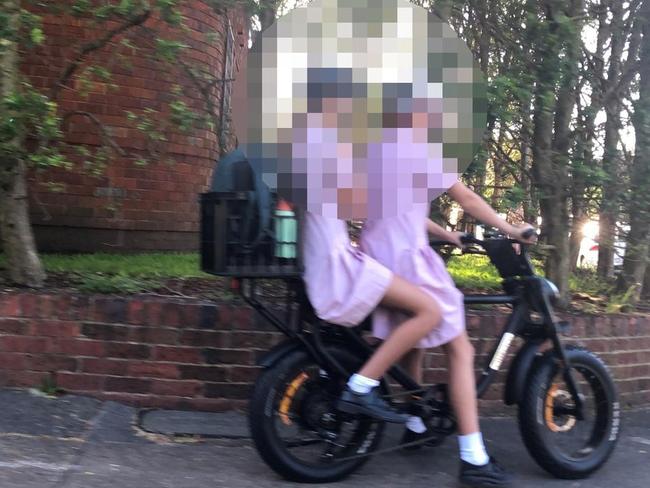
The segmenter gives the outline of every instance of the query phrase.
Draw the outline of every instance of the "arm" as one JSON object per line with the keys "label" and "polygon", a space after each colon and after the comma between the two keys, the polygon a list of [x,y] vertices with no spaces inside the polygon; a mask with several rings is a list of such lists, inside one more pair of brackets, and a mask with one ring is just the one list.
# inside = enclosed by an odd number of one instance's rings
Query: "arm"
{"label": "arm", "polygon": [[427,219],[426,225],[427,227],[427,231],[431,236],[440,240],[447,241],[452,243],[459,247],[463,247],[460,237],[464,234],[460,232],[452,232],[448,231],[430,219]]}
{"label": "arm", "polygon": [[465,211],[478,220],[490,226],[495,227],[504,233],[524,242],[531,243],[534,241],[534,237],[530,239],[523,239],[521,235],[524,230],[533,227],[527,223],[521,227],[516,227],[500,217],[491,206],[484,201],[483,198],[474,192],[461,182],[458,182],[449,189],[448,193]]}
{"label": "arm", "polygon": [[450,233],[445,229],[430,219],[427,219],[426,226],[427,224],[427,231],[432,237],[443,240],[448,238]]}

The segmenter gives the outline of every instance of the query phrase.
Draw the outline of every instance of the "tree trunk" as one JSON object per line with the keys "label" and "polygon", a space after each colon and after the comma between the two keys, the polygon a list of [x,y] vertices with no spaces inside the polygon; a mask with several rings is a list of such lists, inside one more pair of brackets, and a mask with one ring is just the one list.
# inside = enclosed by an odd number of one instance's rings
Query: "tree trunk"
{"label": "tree trunk", "polygon": [[[616,233],[616,228],[619,215],[619,177],[620,157],[618,149],[620,138],[619,130],[620,126],[621,102],[617,97],[610,97],[605,103],[606,118],[603,163],[603,170],[606,176],[603,186],[603,193],[599,214],[599,238],[598,275],[604,278],[609,278],[613,276],[614,248]],[[611,14],[612,12],[609,65],[607,82],[608,88],[617,85],[620,77],[621,61],[626,36],[623,30],[623,7],[622,2],[614,1],[611,5]]]}
{"label": "tree trunk", "polygon": [[631,171],[632,186],[628,209],[630,221],[630,229],[626,243],[626,249],[623,270],[619,278],[619,291],[626,291],[631,287],[635,287],[631,298],[635,303],[639,299],[648,261],[648,240],[650,236],[650,83],[650,17],[650,0],[644,0],[641,12],[644,21],[640,68],[639,99],[635,102],[633,120],[636,138],[634,156]]}
{"label": "tree trunk", "polygon": [[[544,22],[548,39],[537,39],[538,83],[535,95],[534,129],[533,136],[533,175],[540,194],[540,207],[542,218],[543,232],[549,252],[545,262],[545,275],[557,285],[561,294],[559,306],[566,306],[569,301],[569,263],[568,166],[569,130],[576,86],[580,29],[576,26],[571,36],[561,39],[557,27],[556,19],[563,10],[562,2],[554,0],[544,2],[546,18]],[[584,0],[573,0],[566,15],[575,19],[582,14]],[[563,62],[563,68],[558,74],[557,63],[563,48],[566,48],[566,58]],[[561,85],[556,98],[555,89],[561,80]]]}
{"label": "tree trunk", "polygon": [[[36,249],[29,218],[26,183],[26,168],[21,156],[23,136],[19,134],[9,143],[3,145],[3,149],[0,153],[0,230],[3,248],[11,281],[20,285],[32,287],[41,287],[46,277]],[[0,97],[4,98],[14,93],[18,88],[19,69],[18,64],[18,47],[14,39],[3,38],[3,47],[0,51]],[[19,22],[20,4],[18,0],[2,0],[0,4],[4,13],[9,19],[8,25],[10,32],[19,32]]]}
{"label": "tree trunk", "polygon": [[[643,282],[641,294],[641,299],[646,300],[650,300],[650,266],[646,266]],[[650,260],[650,248],[648,254],[646,257],[646,259]]]}

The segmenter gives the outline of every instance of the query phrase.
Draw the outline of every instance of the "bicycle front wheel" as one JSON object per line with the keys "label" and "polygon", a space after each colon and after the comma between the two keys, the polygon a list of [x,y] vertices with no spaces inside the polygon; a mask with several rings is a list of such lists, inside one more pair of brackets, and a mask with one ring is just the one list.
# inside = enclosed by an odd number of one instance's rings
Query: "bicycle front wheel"
{"label": "bicycle front wheel", "polygon": [[526,391],[520,405],[518,418],[521,434],[528,451],[540,466],[558,478],[569,479],[585,478],[603,465],[612,453],[620,433],[620,410],[615,387],[611,375],[602,361],[594,354],[584,349],[568,346],[566,351],[583,405],[583,419],[577,419],[573,410],[575,406],[565,381],[562,369],[552,355],[548,354],[540,359],[528,378]]}

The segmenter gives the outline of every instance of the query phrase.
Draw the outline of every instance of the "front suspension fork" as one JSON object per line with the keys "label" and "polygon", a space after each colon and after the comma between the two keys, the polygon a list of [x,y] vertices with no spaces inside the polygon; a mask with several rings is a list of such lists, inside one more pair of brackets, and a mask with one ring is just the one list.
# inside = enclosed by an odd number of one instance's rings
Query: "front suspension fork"
{"label": "front suspension fork", "polygon": [[561,343],[557,332],[556,330],[552,337],[553,347],[555,355],[559,362],[563,370],[562,372],[564,380],[568,388],[574,402],[574,415],[579,420],[584,420],[583,401],[578,391],[577,384],[571,368],[570,360],[568,359],[563,345]]}
{"label": "front suspension fork", "polygon": [[562,369],[562,374],[575,405],[573,412],[577,420],[584,420],[583,401],[579,394],[576,381],[571,368],[571,365],[563,345],[560,340],[559,333],[560,321],[554,316],[552,306],[547,296],[540,290],[539,295],[542,301],[542,309],[545,322],[550,329],[548,334],[552,341],[554,354]]}

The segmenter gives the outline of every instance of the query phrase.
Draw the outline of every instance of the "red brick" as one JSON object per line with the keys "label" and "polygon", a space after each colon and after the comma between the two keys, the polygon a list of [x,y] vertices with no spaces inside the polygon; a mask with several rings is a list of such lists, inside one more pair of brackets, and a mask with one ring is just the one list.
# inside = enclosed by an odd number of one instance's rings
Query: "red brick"
{"label": "red brick", "polygon": [[275,334],[264,332],[233,332],[231,336],[231,346],[234,348],[260,348],[267,349],[274,345],[281,336],[280,334]]}
{"label": "red brick", "polygon": [[13,334],[19,335],[26,334],[28,329],[27,322],[26,320],[17,318],[0,318],[0,333]]}
{"label": "red brick", "polygon": [[248,384],[218,383],[206,383],[204,386],[204,397],[210,398],[249,399],[252,387],[252,386]]}
{"label": "red brick", "polygon": [[19,304],[22,317],[38,317],[38,312],[37,310],[38,306],[38,299],[36,294],[30,293],[22,293],[19,298]]}
{"label": "red brick", "polygon": [[137,363],[129,363],[127,370],[128,376],[141,377],[149,377],[158,378],[175,379],[179,378],[180,373],[177,365],[168,363],[144,362],[139,362]]}
{"label": "red brick", "polygon": [[152,381],[151,386],[151,393],[155,394],[164,395],[184,397],[192,397],[197,395],[201,391],[202,385],[199,381],[192,381],[188,380],[182,381],[160,380],[157,379]]}
{"label": "red brick", "polygon": [[0,369],[17,370],[24,370],[29,369],[27,366],[28,362],[30,359],[30,355],[26,354],[18,353],[5,353],[0,354]]}
{"label": "red brick", "polygon": [[0,316],[5,317],[15,317],[21,315],[20,299],[20,295],[12,293],[2,293],[0,296]]}
{"label": "red brick", "polygon": [[201,351],[202,356],[207,364],[229,364],[250,365],[254,365],[254,356],[253,352],[247,349],[212,349],[208,348]]}
{"label": "red brick", "polygon": [[179,338],[179,343],[183,345],[202,347],[211,347],[220,348],[228,346],[228,333],[224,332],[203,331],[197,330],[187,330],[182,332]]}
{"label": "red brick", "polygon": [[48,349],[48,340],[41,337],[19,336],[2,336],[0,339],[0,351],[11,352],[17,352],[40,353],[46,352]]}
{"label": "red brick", "polygon": [[124,360],[118,360],[99,358],[84,358],[80,360],[81,362],[80,368],[83,372],[113,375],[126,375],[128,368],[128,361]]}
{"label": "red brick", "polygon": [[159,323],[149,325],[158,325],[172,327],[187,326],[183,323],[184,321],[181,312],[183,305],[176,303],[165,303],[162,307],[162,314]]}
{"label": "red brick", "polygon": [[30,322],[30,334],[35,336],[56,337],[78,337],[80,327],[78,322],[72,321],[50,320],[41,320],[37,319]]}
{"label": "red brick", "polygon": [[105,356],[110,357],[129,359],[147,359],[150,357],[151,349],[148,345],[146,345],[118,342],[104,342],[105,350]]}
{"label": "red brick", "polygon": [[150,326],[157,326],[161,321],[163,304],[158,301],[154,302],[144,302],[144,314],[145,320],[143,323]]}
{"label": "red brick", "polygon": [[180,363],[190,363],[195,364],[202,363],[203,360],[200,354],[200,350],[196,348],[167,346],[154,346],[152,356],[152,360]]}
{"label": "red brick", "polygon": [[179,331],[175,329],[171,329],[154,327],[130,327],[128,340],[131,342],[154,344],[161,344],[168,345],[177,343],[179,335]]}
{"label": "red brick", "polygon": [[27,387],[39,387],[45,378],[49,376],[49,373],[42,372],[26,371],[4,370],[0,372],[0,386]]}
{"label": "red brick", "polygon": [[145,311],[146,309],[145,302],[139,300],[133,299],[128,302],[127,309],[127,322],[131,324],[146,324],[146,315]]}
{"label": "red brick", "polygon": [[65,356],[46,354],[42,355],[31,355],[27,361],[27,369],[38,371],[76,371],[78,363],[77,359]]}
{"label": "red brick", "polygon": [[87,322],[82,324],[81,330],[81,334],[87,338],[109,341],[125,341],[128,339],[129,331],[129,327],[103,323],[95,323]]}
{"label": "red brick", "polygon": [[104,387],[106,391],[124,392],[137,393],[148,393],[151,385],[151,380],[147,380],[138,378],[124,377],[107,377]]}
{"label": "red brick", "polygon": [[255,382],[255,381],[263,368],[255,367],[234,366],[230,368],[230,381],[236,383],[251,383]]}
{"label": "red brick", "polygon": [[94,301],[94,317],[97,322],[124,323],[127,321],[127,301],[122,298],[96,298]]}
{"label": "red brick", "polygon": [[59,303],[59,296],[45,295],[38,295],[39,298],[38,303],[38,317],[43,318],[50,319],[57,318],[60,310]]}
{"label": "red brick", "polygon": [[228,381],[228,369],[223,367],[213,366],[204,366],[182,365],[179,366],[180,378],[185,379],[193,379],[205,381],[218,382]]}
{"label": "red brick", "polygon": [[79,356],[102,357],[105,353],[105,343],[99,341],[79,339],[60,339],[58,338],[51,341],[49,349],[49,352],[64,354],[68,354],[74,356]]}
{"label": "red brick", "polygon": [[104,384],[106,377],[104,376],[80,373],[58,372],[56,375],[56,385],[64,389],[74,391],[96,391],[104,389]]}

